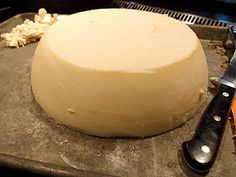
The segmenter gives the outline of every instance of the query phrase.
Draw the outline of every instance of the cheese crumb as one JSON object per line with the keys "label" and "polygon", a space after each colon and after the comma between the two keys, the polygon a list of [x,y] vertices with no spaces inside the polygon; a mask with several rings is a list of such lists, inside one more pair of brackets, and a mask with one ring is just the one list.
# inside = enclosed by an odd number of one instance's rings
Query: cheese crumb
{"label": "cheese crumb", "polygon": [[34,21],[32,21],[28,19],[25,20],[23,24],[19,25],[12,29],[12,31],[8,33],[1,34],[1,36],[5,41],[6,45],[10,47],[14,47],[18,48],[22,46],[24,46],[29,43],[34,42],[40,39],[49,27],[51,25],[57,21],[58,14],[54,14],[52,15],[47,13],[47,12],[44,8],[40,8],[42,9],[39,9],[38,14],[34,16]]}

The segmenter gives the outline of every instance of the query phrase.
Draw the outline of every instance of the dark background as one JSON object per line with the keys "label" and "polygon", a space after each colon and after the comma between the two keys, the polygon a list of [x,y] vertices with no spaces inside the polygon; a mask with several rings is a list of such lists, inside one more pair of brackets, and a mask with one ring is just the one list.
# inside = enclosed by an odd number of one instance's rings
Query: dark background
{"label": "dark background", "polygon": [[[85,10],[96,8],[107,8],[112,6],[112,0],[14,0],[0,0],[0,22],[15,15],[19,13],[26,12],[37,12],[38,9],[42,7],[46,8],[46,10],[52,13],[64,13],[68,14],[80,11]],[[232,22],[236,22],[236,0],[133,0],[133,2],[137,2],[141,3],[178,11],[192,13],[198,15],[214,18]]]}
{"label": "dark background", "polygon": [[137,2],[138,2],[146,4],[150,4],[164,8],[171,9],[183,12],[192,13],[192,14],[204,16],[216,19],[228,21],[232,22],[236,22],[236,0],[137,0]]}

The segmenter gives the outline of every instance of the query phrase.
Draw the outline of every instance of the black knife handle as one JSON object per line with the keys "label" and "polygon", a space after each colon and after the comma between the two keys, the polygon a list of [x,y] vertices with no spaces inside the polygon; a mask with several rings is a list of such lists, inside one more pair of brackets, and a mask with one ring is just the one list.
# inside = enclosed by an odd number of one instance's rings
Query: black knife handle
{"label": "black knife handle", "polygon": [[202,116],[194,135],[193,139],[187,141],[182,144],[182,151],[185,161],[190,168],[194,171],[200,173],[208,173],[214,162],[219,148],[224,131],[232,99],[234,98],[235,88],[230,87],[226,85],[221,84],[216,95],[214,97],[206,109]]}

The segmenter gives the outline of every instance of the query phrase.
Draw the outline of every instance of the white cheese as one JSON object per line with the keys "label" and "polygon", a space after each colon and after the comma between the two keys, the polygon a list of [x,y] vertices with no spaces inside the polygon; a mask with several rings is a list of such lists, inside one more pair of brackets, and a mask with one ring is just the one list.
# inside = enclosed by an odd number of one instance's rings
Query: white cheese
{"label": "white cheese", "polygon": [[184,123],[200,105],[202,93],[207,88],[208,78],[207,65],[203,49],[195,33],[186,25],[172,18],[154,13],[135,10],[119,9],[99,9],[73,14],[52,25],[41,40],[35,53],[32,65],[32,87],[36,100],[48,115],[63,124],[77,129],[88,134],[105,137],[120,136],[148,136],[158,134],[174,128]]}
{"label": "white cheese", "polygon": [[47,14],[47,12],[44,8],[42,8],[38,10],[38,15],[35,15],[34,20],[34,22],[28,19],[25,20],[23,24],[18,25],[12,29],[12,31],[8,33],[1,34],[1,36],[5,41],[6,45],[10,47],[15,47],[20,48],[18,47],[23,46],[29,43],[34,42],[40,39],[48,28],[52,24],[56,21],[57,21],[57,14],[51,15],[52,14]]}

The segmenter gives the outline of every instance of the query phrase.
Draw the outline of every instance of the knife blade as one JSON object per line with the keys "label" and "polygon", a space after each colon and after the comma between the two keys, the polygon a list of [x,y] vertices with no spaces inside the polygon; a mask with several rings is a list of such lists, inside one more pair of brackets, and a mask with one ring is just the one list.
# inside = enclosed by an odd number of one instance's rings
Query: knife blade
{"label": "knife blade", "polygon": [[[182,145],[182,150],[183,158],[188,167],[194,171],[198,173],[208,173],[214,162],[218,152],[221,142],[226,124],[229,111],[232,100],[234,97],[236,86],[236,51],[235,51],[225,72],[220,79],[220,85],[215,96],[213,98],[207,107],[202,115],[194,134],[193,138],[189,141],[185,141]],[[229,29],[235,48],[236,48],[236,26],[230,26]]]}

